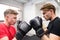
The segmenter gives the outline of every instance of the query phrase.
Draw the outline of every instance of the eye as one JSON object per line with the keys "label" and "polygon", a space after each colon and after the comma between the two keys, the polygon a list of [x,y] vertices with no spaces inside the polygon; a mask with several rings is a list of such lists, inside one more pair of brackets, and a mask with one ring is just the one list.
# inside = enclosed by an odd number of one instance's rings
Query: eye
{"label": "eye", "polygon": [[43,15],[45,14],[44,12]]}
{"label": "eye", "polygon": [[17,17],[14,17],[14,19],[17,19]]}

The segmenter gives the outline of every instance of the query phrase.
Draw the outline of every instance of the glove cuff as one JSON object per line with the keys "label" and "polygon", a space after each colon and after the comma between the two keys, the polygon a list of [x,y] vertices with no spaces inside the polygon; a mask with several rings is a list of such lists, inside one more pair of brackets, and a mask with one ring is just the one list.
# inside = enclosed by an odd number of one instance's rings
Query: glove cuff
{"label": "glove cuff", "polygon": [[22,40],[23,36],[20,32],[17,32],[16,35],[16,39],[18,40]]}
{"label": "glove cuff", "polygon": [[36,35],[41,38],[44,34],[44,30],[41,28],[40,28],[36,31]]}

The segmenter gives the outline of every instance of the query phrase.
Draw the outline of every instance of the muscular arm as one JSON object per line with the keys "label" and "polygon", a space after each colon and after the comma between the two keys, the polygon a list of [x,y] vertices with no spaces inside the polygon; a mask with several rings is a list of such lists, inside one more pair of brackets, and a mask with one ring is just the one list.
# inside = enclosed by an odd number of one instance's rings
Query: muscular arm
{"label": "muscular arm", "polygon": [[44,36],[40,39],[45,40],[60,40],[60,37],[54,34],[50,33],[49,37],[46,35],[42,35]]}
{"label": "muscular arm", "polygon": [[[47,37],[49,36],[44,34],[41,39],[44,40],[60,40],[60,36],[56,35],[52,33],[51,34],[50,32],[49,37]],[[46,30],[43,31],[47,32],[47,28]]]}
{"label": "muscular arm", "polygon": [[[47,37],[49,36],[44,34],[41,39],[42,40],[60,40],[60,36],[54,34],[52,33],[57,33],[55,31],[51,33],[50,32],[49,37]],[[43,31],[46,31],[44,32],[46,33],[48,29],[47,29]],[[54,28],[53,30],[55,30]]]}

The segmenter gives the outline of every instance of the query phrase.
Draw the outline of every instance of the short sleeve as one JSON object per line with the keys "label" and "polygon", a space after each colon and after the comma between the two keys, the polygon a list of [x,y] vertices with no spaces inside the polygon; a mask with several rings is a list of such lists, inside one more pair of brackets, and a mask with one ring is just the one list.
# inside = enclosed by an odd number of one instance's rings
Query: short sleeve
{"label": "short sleeve", "polygon": [[50,32],[56,35],[60,36],[60,20],[58,20],[54,22],[52,31]]}
{"label": "short sleeve", "polygon": [[3,29],[4,28],[1,28],[3,26],[0,26],[0,39],[1,38],[5,36],[7,36],[7,35]]}

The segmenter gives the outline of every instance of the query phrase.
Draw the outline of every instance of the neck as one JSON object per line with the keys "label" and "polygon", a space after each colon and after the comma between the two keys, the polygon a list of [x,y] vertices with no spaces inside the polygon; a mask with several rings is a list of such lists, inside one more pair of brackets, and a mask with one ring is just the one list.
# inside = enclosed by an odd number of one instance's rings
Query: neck
{"label": "neck", "polygon": [[9,27],[10,25],[7,21],[3,21],[5,22],[3,23]]}
{"label": "neck", "polygon": [[56,17],[56,15],[53,15],[51,19],[51,21],[55,19]]}

